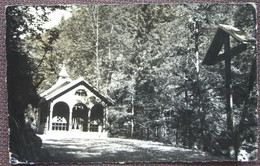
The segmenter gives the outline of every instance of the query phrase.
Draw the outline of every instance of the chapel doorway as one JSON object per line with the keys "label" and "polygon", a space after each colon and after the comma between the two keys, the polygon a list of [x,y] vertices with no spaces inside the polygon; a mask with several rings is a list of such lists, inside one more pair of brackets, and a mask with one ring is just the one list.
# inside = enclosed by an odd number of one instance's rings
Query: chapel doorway
{"label": "chapel doorway", "polygon": [[59,102],[55,104],[53,108],[52,124],[52,130],[61,131],[68,131],[69,127],[69,106],[64,102]]}
{"label": "chapel doorway", "polygon": [[88,109],[86,105],[82,103],[78,103],[74,105],[72,115],[72,130],[77,131],[88,131]]}
{"label": "chapel doorway", "polygon": [[103,120],[104,108],[101,104],[97,104],[93,106],[91,110],[90,121],[90,131],[93,132],[102,132],[103,130]]}

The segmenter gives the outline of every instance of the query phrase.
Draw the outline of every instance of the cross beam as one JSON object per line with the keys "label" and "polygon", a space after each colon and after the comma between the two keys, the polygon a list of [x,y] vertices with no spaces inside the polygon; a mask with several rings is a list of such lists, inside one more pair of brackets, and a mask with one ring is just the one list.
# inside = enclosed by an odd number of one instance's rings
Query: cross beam
{"label": "cross beam", "polygon": [[210,65],[214,65],[221,61],[225,60],[227,56],[230,56],[231,59],[236,55],[246,50],[247,49],[247,45],[243,43],[239,45],[228,50],[224,50],[226,51],[222,54],[220,54],[213,60],[212,60]]}

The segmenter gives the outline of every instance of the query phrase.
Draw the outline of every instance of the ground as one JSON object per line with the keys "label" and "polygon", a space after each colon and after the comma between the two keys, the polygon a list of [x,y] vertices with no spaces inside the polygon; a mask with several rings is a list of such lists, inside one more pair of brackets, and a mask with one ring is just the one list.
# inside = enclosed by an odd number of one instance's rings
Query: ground
{"label": "ground", "polygon": [[187,149],[170,145],[165,145],[161,143],[149,141],[129,139],[112,138],[108,138],[100,137],[96,135],[92,136],[77,137],[73,134],[65,136],[60,136],[53,134],[47,135],[49,136],[43,135],[40,136],[43,141],[41,156],[39,159],[39,162],[47,162],[64,163],[68,162],[72,163],[99,162],[133,162],[148,161],[165,162],[188,161],[209,161],[224,160],[222,159],[201,151],[197,150]]}

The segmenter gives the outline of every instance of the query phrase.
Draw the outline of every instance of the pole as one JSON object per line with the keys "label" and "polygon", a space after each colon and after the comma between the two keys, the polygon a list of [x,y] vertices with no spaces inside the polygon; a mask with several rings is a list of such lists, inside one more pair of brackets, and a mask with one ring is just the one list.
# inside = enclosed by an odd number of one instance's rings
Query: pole
{"label": "pole", "polygon": [[[226,92],[226,97],[227,101],[226,105],[227,121],[227,127],[230,132],[233,133],[233,121],[232,116],[233,118],[233,112],[232,107],[233,107],[232,90],[231,72],[231,58],[228,54],[225,58],[225,67],[226,85],[225,84]],[[229,35],[227,35],[226,40],[224,45],[225,51],[226,52],[228,52],[230,49]]]}
{"label": "pole", "polygon": [[[227,54],[226,53],[225,62],[225,76],[226,82],[225,86],[226,90],[226,106],[227,122],[227,126],[228,134],[230,137],[232,142],[234,141],[233,134],[233,111],[232,106],[233,108],[232,88],[231,71],[231,56]],[[224,47],[225,53],[229,52],[230,48],[230,36],[228,35],[227,34],[225,38]]]}

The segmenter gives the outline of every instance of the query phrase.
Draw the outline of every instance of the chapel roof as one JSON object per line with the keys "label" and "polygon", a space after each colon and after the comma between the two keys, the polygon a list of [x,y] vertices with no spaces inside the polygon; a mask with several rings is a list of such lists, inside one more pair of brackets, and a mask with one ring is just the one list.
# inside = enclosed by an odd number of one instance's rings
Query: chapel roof
{"label": "chapel roof", "polygon": [[48,101],[51,100],[55,99],[66,93],[71,90],[80,85],[82,85],[86,87],[89,90],[96,96],[99,98],[108,105],[113,105],[114,101],[110,98],[106,96],[103,95],[99,92],[85,80],[83,79],[85,78],[81,77],[75,80],[71,80],[68,74],[67,74],[65,66],[63,65],[60,74],[59,72],[59,76],[58,80],[52,87],[40,94],[41,97]]}

